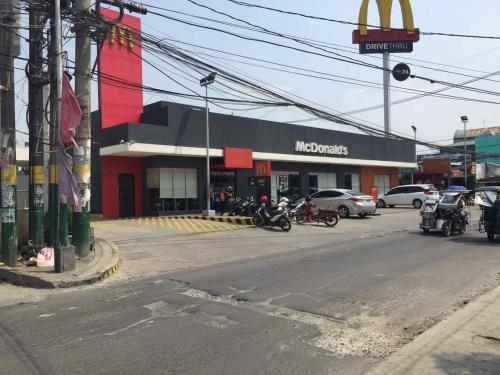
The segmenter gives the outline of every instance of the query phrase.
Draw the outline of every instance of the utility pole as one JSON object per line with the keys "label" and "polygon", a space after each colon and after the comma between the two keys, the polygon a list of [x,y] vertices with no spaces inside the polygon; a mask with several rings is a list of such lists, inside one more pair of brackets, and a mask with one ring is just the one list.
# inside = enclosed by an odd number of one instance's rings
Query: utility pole
{"label": "utility pole", "polygon": [[[50,68],[51,98],[51,122],[50,145],[49,174],[49,222],[50,226],[49,239],[49,245],[55,249],[56,258],[60,253],[56,249],[59,245],[58,237],[59,221],[59,205],[58,188],[59,180],[56,151],[59,139],[60,113],[61,107],[62,85],[62,58],[61,25],[60,0],[54,0],[54,13],[51,22],[51,42],[49,58]],[[56,264],[58,263],[58,259],[56,259]]]}
{"label": "utility pole", "polygon": [[29,190],[29,239],[33,247],[38,251],[44,246],[44,186],[45,182],[44,159],[43,121],[44,119],[44,103],[43,86],[48,83],[43,68],[43,34],[44,18],[36,4],[30,4],[29,11],[29,22],[30,26],[29,33],[29,60],[27,72],[29,83],[28,116],[29,142],[30,181]]}
{"label": "utility pole", "polygon": [[1,203],[2,237],[1,241],[2,253],[2,261],[12,267],[16,266],[17,260],[17,240],[16,225],[17,209],[16,198],[17,174],[16,153],[15,116],[14,57],[19,56],[19,38],[15,26],[18,18],[19,4],[17,0],[0,1],[0,22],[3,26],[0,30],[0,116],[1,153],[2,157],[0,178],[1,188]]}
{"label": "utility pole", "polygon": [[[78,146],[74,153],[74,162],[73,171],[77,180],[79,189],[78,193],[81,206],[81,212],[73,212],[73,229],[72,241],[78,256],[83,257],[87,255],[90,249],[90,230],[89,203],[90,199],[91,149],[91,119],[90,115],[91,105],[91,47],[90,24],[84,19],[75,25],[76,31],[75,56],[75,93],[79,103],[82,113],[81,122],[77,130],[76,139]],[[92,0],[81,0],[76,2],[76,8],[90,16],[92,4]]]}

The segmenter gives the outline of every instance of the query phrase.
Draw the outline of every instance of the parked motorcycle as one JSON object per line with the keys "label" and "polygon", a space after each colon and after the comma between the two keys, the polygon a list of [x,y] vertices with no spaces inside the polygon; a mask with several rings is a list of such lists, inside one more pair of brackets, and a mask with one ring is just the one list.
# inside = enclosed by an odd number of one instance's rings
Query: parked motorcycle
{"label": "parked motorcycle", "polygon": [[494,241],[496,236],[500,236],[500,204],[497,196],[500,191],[498,187],[491,186],[477,189],[475,192],[475,201],[479,206],[481,210],[481,213],[479,221],[479,232],[486,232],[489,241]]}
{"label": "parked motorcycle", "polygon": [[443,192],[443,196],[439,200],[429,199],[425,200],[421,209],[421,214],[422,220],[420,224],[421,229],[426,233],[437,230],[442,232],[447,237],[455,233],[464,234],[470,222],[470,213],[465,210],[465,202],[463,198],[464,194],[470,193],[464,190],[459,192],[455,191]]}
{"label": "parked motorcycle", "polygon": [[[316,212],[314,209],[312,212],[312,220],[318,223],[322,222],[329,226],[334,226],[338,223],[340,219],[340,213],[336,210],[322,210],[320,209]],[[305,222],[306,201],[304,201],[298,205],[292,210],[295,220],[299,225]]]}
{"label": "parked motorcycle", "polygon": [[274,211],[270,212],[269,211],[266,204],[262,204],[255,214],[252,219],[253,224],[257,226],[265,227],[280,227],[282,230],[287,232],[290,231],[292,224],[290,218],[289,220],[287,205],[288,207],[288,200],[284,201],[283,200],[278,204],[278,208]]}
{"label": "parked motorcycle", "polygon": [[253,216],[258,208],[255,202],[253,197],[249,197],[243,198],[237,197],[233,206],[229,214],[231,216]]}

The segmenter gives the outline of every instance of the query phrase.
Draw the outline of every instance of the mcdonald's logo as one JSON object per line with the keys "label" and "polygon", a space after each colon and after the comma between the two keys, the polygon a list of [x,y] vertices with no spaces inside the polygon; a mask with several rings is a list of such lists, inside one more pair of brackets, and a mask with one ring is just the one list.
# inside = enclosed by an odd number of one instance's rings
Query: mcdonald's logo
{"label": "mcdonald's logo", "polygon": [[403,29],[392,28],[391,18],[393,5],[393,0],[376,0],[379,14],[381,29],[368,29],[368,13],[370,0],[362,0],[358,22],[359,23],[358,30],[353,31],[353,43],[358,44],[366,42],[418,42],[420,37],[419,29],[415,28],[414,23],[413,11],[409,0],[399,0],[403,22]]}
{"label": "mcdonald's logo", "polygon": [[[391,17],[393,0],[376,0],[379,12],[381,28],[385,31],[390,31],[391,27]],[[401,7],[404,29],[409,34],[413,34],[415,29],[412,8],[409,0],[399,0]],[[363,0],[360,11],[359,18],[359,29],[360,35],[367,35],[368,31],[367,27],[368,21],[368,12],[369,0]]]}
{"label": "mcdonald's logo", "polygon": [[255,172],[256,176],[262,177],[267,176],[271,176],[271,162],[269,161],[257,161],[259,162],[255,162]]}
{"label": "mcdonald's logo", "polygon": [[134,39],[132,33],[128,27],[121,27],[115,24],[111,29],[109,36],[109,43],[114,45],[117,41],[120,46],[125,46],[131,49],[134,47]]}

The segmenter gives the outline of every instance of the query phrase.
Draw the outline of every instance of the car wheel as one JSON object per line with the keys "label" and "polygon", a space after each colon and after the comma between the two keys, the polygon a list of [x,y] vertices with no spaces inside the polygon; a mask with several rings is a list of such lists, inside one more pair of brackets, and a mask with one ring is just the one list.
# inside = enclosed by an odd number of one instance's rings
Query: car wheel
{"label": "car wheel", "polygon": [[378,200],[377,203],[377,207],[380,208],[385,208],[386,206],[385,201],[381,200]]}
{"label": "car wheel", "polygon": [[344,218],[348,218],[350,215],[349,209],[345,206],[340,206],[338,209],[338,211],[341,217]]}
{"label": "car wheel", "polygon": [[420,209],[422,206],[422,201],[418,199],[415,199],[412,204],[415,209]]}
{"label": "car wheel", "polygon": [[361,218],[365,218],[367,215],[367,213],[361,213],[357,215]]}

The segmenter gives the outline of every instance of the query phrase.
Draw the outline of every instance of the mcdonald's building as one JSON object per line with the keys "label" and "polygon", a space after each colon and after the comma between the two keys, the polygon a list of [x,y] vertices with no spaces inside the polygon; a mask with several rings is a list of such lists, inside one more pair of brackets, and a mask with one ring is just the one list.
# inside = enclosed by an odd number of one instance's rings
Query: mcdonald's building
{"label": "mcdonald's building", "polygon": [[[234,189],[236,195],[241,197],[267,195],[276,200],[280,197],[299,198],[319,190],[330,188],[346,188],[370,193],[375,186],[381,192],[399,184],[399,168],[416,168],[415,145],[411,142],[326,129],[301,126],[210,112],[210,187],[206,185],[205,108],[164,101],[143,105],[142,91],[115,84],[118,77],[142,85],[141,45],[119,42],[120,31],[116,30],[116,40],[104,44],[100,51],[99,110],[92,114],[92,138],[97,147],[92,147],[92,188],[91,211],[111,218],[132,216],[161,215],[199,212],[205,208],[208,188],[217,207],[218,192],[230,186]],[[127,26],[140,29],[140,18],[126,15],[122,22]],[[125,63],[116,64],[117,58]]]}

